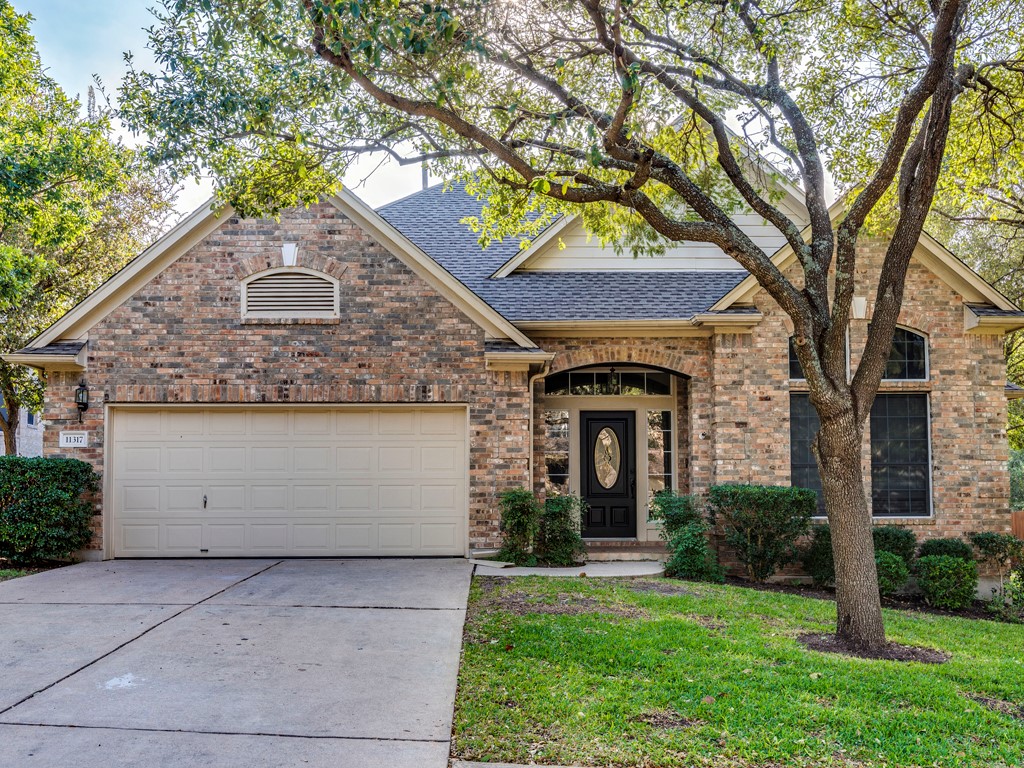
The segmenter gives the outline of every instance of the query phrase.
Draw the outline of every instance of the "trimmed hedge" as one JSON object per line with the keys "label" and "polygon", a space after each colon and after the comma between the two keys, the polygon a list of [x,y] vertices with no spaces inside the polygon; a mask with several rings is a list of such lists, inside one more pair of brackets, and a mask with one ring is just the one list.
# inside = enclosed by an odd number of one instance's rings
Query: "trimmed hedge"
{"label": "trimmed hedge", "polygon": [[811,490],[791,487],[747,485],[717,485],[709,488],[707,494],[708,510],[712,521],[721,526],[726,545],[730,547],[747,570],[748,575],[754,582],[763,582],[780,568],[796,560],[801,553],[796,542],[809,531],[811,517],[817,512],[817,494]]}
{"label": "trimmed hedge", "polygon": [[875,526],[872,531],[875,552],[886,552],[899,556],[907,567],[910,567],[914,559],[917,546],[917,538],[911,529],[893,525]]}
{"label": "trimmed hedge", "polygon": [[533,493],[523,488],[507,490],[498,498],[501,511],[501,528],[503,536],[503,544],[498,555],[499,559],[511,562],[519,566],[536,566],[537,559],[533,552],[533,546],[541,525],[541,507]]}
{"label": "trimmed hedge", "polygon": [[663,521],[661,535],[670,553],[669,558],[665,565],[665,574],[671,577],[701,581],[724,582],[724,574],[708,541],[709,526],[702,512],[699,499],[692,496],[678,495],[671,491],[662,491],[656,494],[651,504],[651,518]]}
{"label": "trimmed hedge", "polygon": [[896,554],[884,551],[877,551],[875,557],[878,586],[881,595],[888,596],[900,591],[909,579],[909,569],[903,558]]}
{"label": "trimmed hedge", "polygon": [[98,490],[98,477],[91,465],[75,459],[53,458],[26,458],[14,456],[0,456],[0,556],[20,565],[43,561],[65,559],[89,544],[92,536],[91,521],[94,507],[83,495]]}
{"label": "trimmed hedge", "polygon": [[834,584],[835,576],[835,567],[831,539],[830,528],[828,524],[817,524],[812,527],[811,534],[811,540],[804,550],[801,558],[801,562],[804,569],[811,578],[815,586],[821,588]]}
{"label": "trimmed hedge", "polygon": [[538,560],[548,565],[557,566],[572,566],[585,559],[586,549],[580,533],[582,518],[588,506],[577,494],[547,496],[542,512],[535,550]]}
{"label": "trimmed hedge", "polygon": [[954,537],[952,538],[935,538],[924,541],[921,546],[918,554],[919,558],[934,556],[947,556],[973,562],[975,559],[973,550],[967,542],[962,539]]}
{"label": "trimmed hedge", "polygon": [[975,597],[978,584],[977,562],[949,555],[927,555],[918,559],[915,566],[918,585],[924,595],[926,603],[934,607],[949,610],[960,610],[970,606]]}

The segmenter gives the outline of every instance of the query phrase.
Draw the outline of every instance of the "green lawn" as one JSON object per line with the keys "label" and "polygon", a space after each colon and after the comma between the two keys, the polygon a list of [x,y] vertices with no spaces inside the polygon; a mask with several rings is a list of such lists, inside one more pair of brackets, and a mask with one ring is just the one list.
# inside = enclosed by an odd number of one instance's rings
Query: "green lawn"
{"label": "green lawn", "polygon": [[29,571],[14,569],[4,569],[0,568],[0,582],[11,579],[23,576],[28,575]]}
{"label": "green lawn", "polygon": [[[803,631],[830,632],[835,616],[834,603],[740,588],[660,580],[530,579],[474,579],[456,710],[453,750],[462,760],[606,766],[846,766],[1010,766],[1024,762],[1024,626],[893,611],[885,612],[890,640],[939,649],[952,657],[943,665],[862,660],[805,650],[795,639]],[[675,587],[690,594],[666,595],[648,591],[652,586]],[[970,696],[990,699],[986,706]]]}

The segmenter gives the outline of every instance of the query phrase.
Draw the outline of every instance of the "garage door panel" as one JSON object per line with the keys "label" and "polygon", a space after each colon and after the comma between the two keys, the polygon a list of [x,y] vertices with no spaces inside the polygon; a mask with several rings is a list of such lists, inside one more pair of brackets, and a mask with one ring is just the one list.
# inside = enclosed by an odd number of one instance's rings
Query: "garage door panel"
{"label": "garage door panel", "polygon": [[247,431],[247,411],[226,410],[224,411],[207,411],[206,416],[208,435],[245,435]]}
{"label": "garage door panel", "polygon": [[213,523],[206,525],[205,536],[205,545],[209,550],[222,553],[241,554],[246,553],[246,525],[239,523]]}
{"label": "garage door panel", "polygon": [[379,426],[378,427],[380,435],[394,435],[411,436],[416,434],[417,413],[413,411],[407,411],[391,412],[383,411],[378,413]]}
{"label": "garage door panel", "polygon": [[246,450],[240,447],[224,446],[210,446],[208,450],[210,461],[210,471],[216,473],[246,473]]}
{"label": "garage door panel", "polygon": [[405,474],[418,471],[416,456],[416,449],[411,446],[401,445],[403,446],[385,446],[378,449],[378,471],[382,473],[398,473]]}
{"label": "garage door panel", "polygon": [[463,554],[467,523],[466,434],[465,409],[268,409],[191,409],[115,410],[112,437],[113,500],[112,542],[116,556],[368,555]]}
{"label": "garage door panel", "polygon": [[375,413],[370,411],[359,411],[347,412],[335,411],[334,416],[336,425],[335,434],[339,436],[370,435],[374,432],[373,426]]}

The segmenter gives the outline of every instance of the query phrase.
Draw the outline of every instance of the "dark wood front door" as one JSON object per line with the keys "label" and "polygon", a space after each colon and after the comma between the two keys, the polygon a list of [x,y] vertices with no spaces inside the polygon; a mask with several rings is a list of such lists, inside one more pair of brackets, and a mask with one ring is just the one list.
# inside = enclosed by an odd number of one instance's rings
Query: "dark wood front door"
{"label": "dark wood front door", "polygon": [[589,506],[584,522],[582,533],[586,538],[636,538],[636,425],[634,412],[584,412],[580,414],[582,496]]}

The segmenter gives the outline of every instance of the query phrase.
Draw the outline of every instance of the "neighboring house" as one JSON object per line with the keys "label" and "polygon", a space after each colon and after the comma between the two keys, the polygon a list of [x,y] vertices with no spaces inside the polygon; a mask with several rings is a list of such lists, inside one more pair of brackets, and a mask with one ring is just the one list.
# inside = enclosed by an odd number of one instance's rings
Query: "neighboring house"
{"label": "neighboring house", "polygon": [[[43,449],[43,425],[40,417],[22,408],[19,417],[19,425],[17,433],[17,443],[18,455],[26,457],[37,457],[42,455]],[[0,418],[6,421],[8,415],[1,396],[0,399]],[[0,439],[0,456],[5,454],[5,447],[2,439]]]}
{"label": "neighboring house", "polygon": [[[105,478],[96,556],[459,555],[500,542],[498,495],[510,488],[579,492],[590,505],[584,536],[642,542],[657,539],[657,525],[648,521],[648,499],[662,487],[693,493],[716,483],[817,484],[809,443],[816,423],[799,370],[788,352],[791,322],[749,276],[714,246],[685,242],[661,257],[635,258],[590,243],[574,218],[559,220],[522,252],[514,243],[481,248],[459,219],[479,212],[478,200],[434,187],[373,211],[347,191],[312,208],[284,211],[279,222],[198,210],[23,350],[5,358],[47,371],[46,454],[75,456],[92,462]],[[1009,528],[1004,333],[1024,326],[1024,313],[926,234],[909,271],[905,303],[886,381],[872,413],[863,458],[875,518],[913,526],[922,537]],[[871,319],[872,286],[885,242],[864,240],[860,266],[863,278],[849,332],[852,365]],[[740,214],[739,223],[791,273],[794,258],[777,233],[757,216]],[[785,189],[780,203],[792,217],[807,219],[798,197]],[[85,379],[91,402],[80,425],[74,392]],[[63,431],[86,431],[86,447],[59,448]]]}

